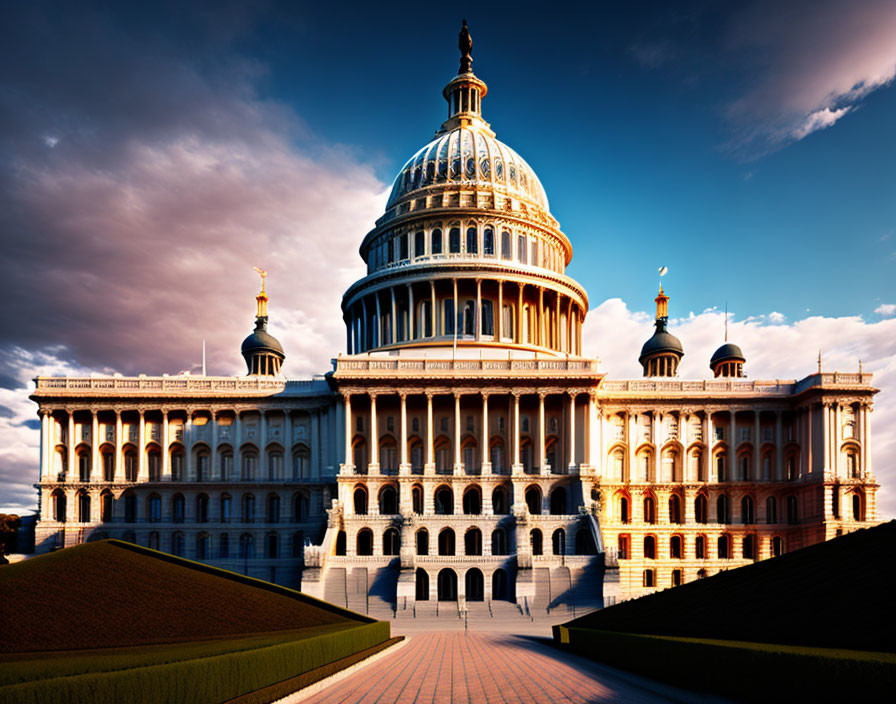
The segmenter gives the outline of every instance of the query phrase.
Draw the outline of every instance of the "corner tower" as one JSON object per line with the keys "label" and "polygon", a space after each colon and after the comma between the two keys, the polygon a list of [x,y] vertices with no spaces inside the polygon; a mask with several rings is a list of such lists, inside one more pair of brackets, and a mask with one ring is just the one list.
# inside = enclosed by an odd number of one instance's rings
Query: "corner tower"
{"label": "corner tower", "polygon": [[461,356],[466,348],[502,348],[523,354],[581,354],[581,326],[589,305],[584,288],[564,273],[572,257],[571,243],[550,213],[547,196],[535,172],[516,152],[498,140],[481,113],[488,86],[472,72],[472,40],[464,22],[459,41],[461,56],[459,73],[443,88],[449,114],[433,138],[406,162],[396,177],[385,212],[361,244],[360,253],[367,265],[367,275],[348,289],[342,302],[349,354],[385,351],[398,354],[409,348],[450,349]]}
{"label": "corner tower", "polygon": [[248,375],[265,376],[278,376],[285,356],[281,343],[267,331],[268,316],[267,305],[269,299],[265,290],[265,281],[267,272],[256,269],[262,278],[262,289],[256,297],[257,307],[255,329],[242,343],[241,352],[247,364]]}
{"label": "corner tower", "polygon": [[683,348],[680,341],[667,330],[668,320],[668,304],[669,298],[664,292],[661,284],[659,292],[655,300],[656,306],[655,333],[643,346],[639,360],[643,368],[643,376],[648,377],[673,377],[677,375],[677,369],[681,359],[684,355]]}

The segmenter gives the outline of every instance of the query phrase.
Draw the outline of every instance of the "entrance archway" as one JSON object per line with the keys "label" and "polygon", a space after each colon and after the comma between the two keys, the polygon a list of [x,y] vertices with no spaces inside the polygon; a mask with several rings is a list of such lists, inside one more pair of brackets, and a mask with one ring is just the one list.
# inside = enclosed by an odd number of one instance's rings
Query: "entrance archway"
{"label": "entrance archway", "polygon": [[415,596],[417,601],[429,601],[429,579],[428,574],[423,568],[417,568],[416,573],[416,585]]}
{"label": "entrance archway", "polygon": [[467,601],[484,601],[484,581],[482,572],[477,568],[471,568],[466,572],[465,579],[465,593]]}
{"label": "entrance archway", "polygon": [[438,601],[457,601],[457,576],[453,569],[445,568],[439,572],[437,580]]}
{"label": "entrance archway", "polygon": [[508,599],[507,579],[507,573],[502,569],[498,569],[493,573],[492,580],[492,598],[496,600],[504,600]]}

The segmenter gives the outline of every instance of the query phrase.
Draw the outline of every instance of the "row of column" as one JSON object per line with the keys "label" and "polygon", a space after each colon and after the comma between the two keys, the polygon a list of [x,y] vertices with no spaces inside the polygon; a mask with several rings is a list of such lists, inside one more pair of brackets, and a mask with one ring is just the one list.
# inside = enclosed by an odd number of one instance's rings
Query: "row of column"
{"label": "row of column", "polygon": [[[553,320],[549,327],[544,287],[527,284],[517,284],[516,307],[509,330],[504,330],[504,282],[498,282],[498,293],[493,310],[493,340],[498,341],[508,339],[517,344],[529,344],[580,354],[583,317],[578,305],[569,297],[554,291]],[[435,280],[429,280],[429,294],[416,302],[429,301],[429,321],[419,320],[420,331],[416,331],[419,313],[416,308],[413,283],[402,284],[406,289],[403,302],[398,300],[395,286],[389,288],[389,296],[391,331],[390,342],[386,343],[383,322],[384,307],[379,290],[363,296],[350,309],[347,321],[347,348],[350,354],[356,354],[388,344],[398,344],[400,328],[402,341],[411,341],[447,335],[439,304],[447,299],[437,298]],[[524,332],[524,293],[526,286],[534,286],[539,291],[534,330],[527,336]],[[476,341],[482,340],[482,278],[476,278],[476,293],[473,330]],[[459,306],[458,279],[452,278],[452,284],[455,327],[458,336],[463,337],[464,316]],[[407,302],[407,331],[399,322],[400,305]],[[561,327],[561,313],[567,314],[566,328]],[[430,335],[416,334],[424,330],[428,321]],[[368,299],[371,295],[373,300],[368,308]],[[566,299],[565,307],[560,301]]]}
{"label": "row of column", "polygon": [[[377,412],[377,395],[396,395],[396,392],[366,392],[370,405],[370,460],[367,472],[374,474],[379,472]],[[520,396],[525,394],[517,392],[510,392],[513,399],[512,414],[512,458],[511,469],[513,474],[523,474],[523,469],[520,456],[521,431],[520,412]],[[509,395],[502,393],[477,392],[482,401],[481,416],[481,473],[490,473],[492,468],[489,456],[489,429],[488,400],[490,395]],[[400,402],[400,454],[399,475],[409,475],[411,467],[408,461],[407,397],[411,392],[397,391]],[[454,399],[454,454],[453,473],[460,476],[463,472],[461,453],[461,397],[475,393],[455,391],[451,394]],[[433,418],[433,399],[436,393],[427,391],[422,394],[427,398],[425,474],[435,473]],[[342,392],[345,411],[345,473],[350,474],[357,470],[353,463],[352,443],[353,435],[351,400],[353,392]],[[577,466],[576,449],[576,424],[575,419],[576,399],[580,392],[568,392],[568,467],[571,471]],[[545,415],[545,399],[550,393],[538,391],[538,431],[539,465],[543,466],[546,452]],[[590,432],[590,422],[594,415],[594,396],[589,393],[586,429]],[[590,445],[586,437],[584,464],[590,464]]]}

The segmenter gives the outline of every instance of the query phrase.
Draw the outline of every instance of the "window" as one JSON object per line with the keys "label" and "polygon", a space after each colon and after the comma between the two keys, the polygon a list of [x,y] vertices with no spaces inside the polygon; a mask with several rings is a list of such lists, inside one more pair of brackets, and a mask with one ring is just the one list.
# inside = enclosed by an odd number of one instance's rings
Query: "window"
{"label": "window", "polygon": [[280,498],[277,494],[272,494],[267,497],[265,518],[267,523],[275,523],[279,522],[280,516]]}
{"label": "window", "polygon": [[232,508],[232,497],[228,494],[223,494],[221,497],[220,506],[221,510],[220,515],[222,522],[229,522],[231,518]]}
{"label": "window", "polygon": [[177,532],[172,535],[172,546],[171,553],[176,556],[182,556],[184,552],[184,538],[183,533]]}
{"label": "window", "polygon": [[645,569],[643,573],[643,586],[647,588],[655,587],[656,583],[656,579],[655,570],[651,569]]}
{"label": "window", "polygon": [[649,535],[645,536],[643,545],[644,553],[644,557],[647,559],[656,559],[656,537]]}
{"label": "window", "polygon": [[398,260],[404,260],[408,259],[408,234],[401,234],[398,238]]}
{"label": "window", "polygon": [[209,536],[204,533],[197,536],[196,549],[196,555],[198,560],[206,560],[209,556]]}
{"label": "window", "polygon": [[780,536],[773,537],[771,545],[772,555],[774,557],[780,556],[783,552],[783,541]]}
{"label": "window", "polygon": [[630,522],[629,499],[623,496],[619,500],[619,512],[620,520],[623,524],[627,524]]}
{"label": "window", "polygon": [[681,559],[683,555],[683,542],[682,537],[678,535],[673,535],[670,540],[670,557],[676,559]]}
{"label": "window", "polygon": [[482,300],[481,305],[480,318],[481,335],[494,335],[494,330],[493,307],[492,301],[488,300]]}
{"label": "window", "polygon": [[746,496],[742,498],[741,507],[741,517],[743,525],[749,525],[754,523],[754,519],[753,498]]}
{"label": "window", "polygon": [[698,559],[706,559],[707,555],[706,542],[706,537],[702,535],[698,535],[695,540],[695,557]]}
{"label": "window", "polygon": [[723,535],[718,538],[717,545],[717,557],[720,559],[727,559],[730,557],[729,546],[730,541],[728,535]]}
{"label": "window", "polygon": [[229,535],[225,533],[221,535],[218,540],[218,555],[219,559],[225,559],[229,558]]}
{"label": "window", "polygon": [[791,524],[795,524],[799,522],[797,500],[795,496],[788,496],[786,501],[787,515],[787,522]]}
{"label": "window", "polygon": [[717,522],[721,524],[725,524],[729,523],[729,518],[728,497],[725,495],[720,495],[717,500]]}
{"label": "window", "polygon": [[772,496],[767,499],[766,504],[766,523],[771,524],[777,523],[777,503],[776,498]]}
{"label": "window", "polygon": [[161,522],[161,499],[159,495],[153,493],[148,500],[148,504],[149,522]]}
{"label": "window", "polygon": [[423,489],[418,485],[412,486],[412,508],[414,513],[419,515],[423,513]]}
{"label": "window", "polygon": [[530,544],[533,555],[538,556],[543,555],[543,537],[542,532],[538,529],[533,529],[530,533]]}
{"label": "window", "polygon": [[859,494],[855,493],[852,496],[852,506],[853,520],[858,521],[864,521],[864,511],[862,498]]}
{"label": "window", "polygon": [[265,546],[266,558],[273,559],[277,558],[279,550],[278,535],[274,533],[266,535]]}
{"label": "window", "polygon": [[525,236],[520,235],[518,238],[518,244],[517,248],[518,252],[518,258],[521,264],[527,264],[527,242]]}
{"label": "window", "polygon": [[756,559],[756,551],[755,547],[756,543],[756,538],[752,535],[747,535],[743,537],[742,548],[742,557],[745,559]]}
{"label": "window", "polygon": [[695,519],[697,523],[704,524],[708,522],[707,499],[705,495],[701,494],[695,498]]}
{"label": "window", "polygon": [[431,234],[431,250],[432,254],[442,254],[442,231],[439,229],[434,229]]}
{"label": "window", "polygon": [[447,299],[443,302],[444,316],[444,323],[443,327],[445,335],[453,336],[455,332],[455,311],[453,299]]}
{"label": "window", "polygon": [[199,494],[196,499],[196,514],[195,518],[197,522],[202,523],[208,522],[209,518],[208,504],[209,500],[207,494]]}
{"label": "window", "polygon": [[419,231],[415,233],[414,240],[414,257],[420,257],[424,256],[425,252],[425,235],[423,231]]}
{"label": "window", "polygon": [[502,259],[508,260],[512,259],[512,246],[511,233],[508,231],[503,231],[501,237],[501,255]]}
{"label": "window", "polygon": [[679,496],[673,494],[669,500],[669,515],[671,523],[679,524],[683,522],[681,512],[681,500]]}
{"label": "window", "polygon": [[255,518],[255,500],[253,494],[248,494],[243,497],[242,508],[242,522],[247,523],[254,522]]}
{"label": "window", "polygon": [[678,569],[672,570],[672,586],[680,586],[683,580],[682,575],[682,570]]}
{"label": "window", "polygon": [[478,254],[478,233],[476,227],[470,227],[467,229],[466,240],[466,250],[468,254]]}
{"label": "window", "polygon": [[183,522],[185,514],[185,501],[183,495],[177,493],[172,500],[172,518],[174,522]]}
{"label": "window", "polygon": [[452,227],[449,232],[449,253],[460,253],[460,228],[456,227]]}
{"label": "window", "polygon": [[617,559],[630,559],[630,537],[628,534],[618,535],[617,544]]}
{"label": "window", "polygon": [[486,227],[483,233],[483,254],[487,256],[494,256],[495,252],[494,249],[494,233],[492,228]]}
{"label": "window", "polygon": [[652,524],[656,522],[655,500],[651,497],[645,497],[643,504],[643,508],[644,522]]}

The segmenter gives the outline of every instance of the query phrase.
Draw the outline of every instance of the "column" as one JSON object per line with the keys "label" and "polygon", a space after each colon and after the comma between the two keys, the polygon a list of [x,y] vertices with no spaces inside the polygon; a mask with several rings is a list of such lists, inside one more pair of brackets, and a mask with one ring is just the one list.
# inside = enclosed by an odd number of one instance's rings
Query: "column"
{"label": "column", "polygon": [[138,481],[143,482],[148,481],[148,472],[146,464],[146,456],[145,449],[146,445],[145,424],[145,413],[143,409],[138,409],[139,418],[138,435],[138,454],[137,458],[138,464]]}
{"label": "column", "polygon": [[376,337],[375,346],[379,347],[383,345],[382,336],[382,320],[380,299],[379,292],[374,292],[376,307],[376,326],[375,331]]}
{"label": "column", "polygon": [[761,412],[757,410],[754,413],[753,462],[753,467],[752,476],[754,481],[761,479],[761,455],[760,451],[761,445],[760,426]]}
{"label": "column", "polygon": [[559,349],[560,345],[559,344],[561,331],[560,322],[560,293],[555,294],[556,301],[555,302],[554,339],[553,341],[555,349]]}
{"label": "column", "polygon": [[431,336],[433,337],[437,336],[437,312],[435,288],[434,281],[430,281],[431,292],[430,290],[431,298]]}
{"label": "column", "polygon": [[537,331],[534,337],[535,344],[545,347],[548,346],[546,339],[546,327],[544,299],[544,291],[542,287],[538,287],[539,300],[538,301],[538,309],[536,329]]}
{"label": "column", "polygon": [[[546,392],[539,392],[539,416],[538,427],[539,449],[538,464],[541,474],[547,474],[546,459],[545,428],[545,402]],[[558,468],[550,467],[551,472],[556,473]]]}
{"label": "column", "polygon": [[[872,438],[870,420],[871,407],[869,403],[863,406],[862,426],[863,430],[863,449],[862,453],[863,469],[863,477],[873,474],[871,444]],[[873,515],[866,511],[866,516]]]}
{"label": "column", "polygon": [[516,336],[516,341],[519,345],[523,343],[522,327],[523,311],[523,291],[524,285],[521,283],[518,284],[518,303],[516,321],[517,325]]}
{"label": "column", "polygon": [[728,481],[732,481],[736,478],[737,464],[737,447],[738,445],[736,429],[736,409],[730,411],[730,429],[731,437],[729,443],[729,450],[727,460],[727,473]]}
{"label": "column", "polygon": [[[267,430],[266,413],[264,409],[259,409],[259,464],[257,478],[259,479],[269,477],[268,457],[267,448]],[[195,468],[193,474],[195,477]]]}
{"label": "column", "polygon": [[123,473],[123,459],[122,454],[123,440],[122,435],[123,431],[123,427],[120,409],[116,408],[115,411],[116,418],[115,441],[114,474],[114,481],[120,482],[124,480]]}
{"label": "column", "polygon": [[596,408],[594,390],[588,392],[587,403],[586,427],[583,432],[584,438],[584,447],[585,455],[583,459],[584,463],[591,468],[592,472],[594,466],[593,449],[595,422],[594,424]]}
{"label": "column", "polygon": [[408,456],[407,417],[407,411],[406,402],[407,394],[403,392],[399,392],[400,406],[400,462],[399,473],[405,475],[410,473],[410,466],[408,460]]}
{"label": "column", "polygon": [[503,281],[499,280],[497,281],[498,285],[498,300],[495,323],[496,340],[500,342],[504,334],[503,327]]}
{"label": "column", "polygon": [[453,470],[455,475],[459,475],[462,473],[461,454],[461,427],[460,404],[460,393],[456,391],[454,393],[455,408],[454,429],[454,465]]}
{"label": "column", "polygon": [[704,448],[703,453],[704,475],[709,482],[714,482],[718,479],[715,473],[715,469],[712,462],[712,445],[713,441],[712,434],[712,413],[711,409],[705,409],[702,421],[702,431]]}
{"label": "column", "polygon": [[91,409],[91,418],[92,422],[91,429],[91,481],[102,481],[102,476],[101,458],[99,450],[100,441],[99,434],[98,412],[94,409]]}
{"label": "column", "polygon": [[427,444],[426,457],[426,463],[424,469],[425,474],[434,474],[434,448],[433,425],[433,392],[426,392],[427,404],[427,429],[426,440]]}
{"label": "column", "polygon": [[68,416],[67,435],[67,467],[68,473],[66,480],[71,482],[74,478],[78,478],[78,469],[76,465],[75,447],[76,445],[75,430],[74,413],[71,409],[67,409]]}
{"label": "column", "polygon": [[453,315],[454,317],[452,329],[454,330],[454,335],[455,341],[462,331],[458,329],[459,321],[458,304],[457,278],[452,278],[453,290]]}
{"label": "column", "polygon": [[481,283],[481,279],[476,278],[477,294],[475,320],[475,339],[480,341],[481,333],[481,310],[482,306]]}
{"label": "column", "polygon": [[[319,478],[321,473],[322,457],[320,437],[321,414],[319,408],[311,412],[311,434],[309,442],[310,446],[310,477]],[[287,409],[284,421],[286,435],[285,440],[286,451],[287,455],[284,459],[284,463],[292,461],[292,440],[293,436],[291,416]],[[291,469],[285,472],[287,477],[291,473]]]}
{"label": "column", "polygon": [[637,441],[637,413],[627,409],[625,422],[628,441],[627,444],[627,456],[628,472],[629,482],[641,481],[635,461],[635,452]]}
{"label": "column", "polygon": [[829,402],[823,402],[821,406],[823,423],[822,434],[823,458],[823,471],[826,475],[830,470],[831,465],[830,460],[830,407]]}
{"label": "column", "polygon": [[350,473],[354,470],[359,469],[354,467],[352,453],[352,423],[351,400],[351,394],[344,392],[343,396],[345,421],[344,428],[344,466],[346,473]]}
{"label": "column", "polygon": [[399,338],[399,328],[397,314],[397,307],[394,287],[390,287],[391,305],[391,326],[390,339],[393,344],[398,342]]}
{"label": "column", "polygon": [[163,481],[171,481],[171,475],[169,445],[169,425],[168,410],[163,408],[162,413],[161,448],[162,472],[162,477]]}
{"label": "column", "polygon": [[408,283],[407,285],[408,295],[408,340],[412,340],[416,339],[414,330],[415,324],[415,314],[413,293],[412,288],[412,284]]}
{"label": "column", "polygon": [[842,424],[840,402],[834,402],[833,407],[833,414],[834,426],[832,436],[832,467],[835,477],[840,476],[839,467],[839,458],[840,452]]}
{"label": "column", "polygon": [[376,405],[376,392],[369,392],[370,404],[370,422],[369,426],[370,446],[370,461],[368,469],[368,474],[379,473],[378,440],[377,410]]}
{"label": "column", "polygon": [[50,421],[49,414],[46,409],[40,408],[39,413],[41,419],[40,464],[41,470],[40,475],[42,480],[48,478],[51,473],[52,462],[51,464],[52,455],[50,451],[50,431],[49,433]]}
{"label": "column", "polygon": [[662,435],[661,413],[653,411],[652,425],[654,450],[653,462],[654,460],[654,476],[656,482],[663,482],[667,480],[662,475],[662,464],[661,459],[663,438]]}
{"label": "column", "polygon": [[[489,455],[489,426],[488,403],[488,393],[482,392],[482,410],[481,433],[481,474],[491,474],[491,467]],[[489,492],[482,492],[484,494]]]}
{"label": "column", "polygon": [[345,321],[346,327],[346,349],[348,354],[353,354],[354,351],[352,345],[351,320],[351,316],[349,312],[349,318]]}
{"label": "column", "polygon": [[520,460],[520,393],[513,393],[514,404],[513,423],[513,461],[512,474],[522,474],[522,466]]}
{"label": "column", "polygon": [[776,411],[776,419],[775,438],[776,450],[774,479],[779,482],[783,477],[783,443],[782,412],[780,409]]}
{"label": "column", "polygon": [[362,352],[366,352],[368,348],[367,346],[368,342],[368,319],[365,299],[362,296],[361,301],[362,314],[361,327],[361,343],[359,351]]}
{"label": "column", "polygon": [[[208,468],[209,478],[220,477],[220,467],[218,455],[219,438],[220,432],[218,421],[217,414],[214,408],[209,408],[209,422],[211,425],[211,455]],[[289,451],[289,446],[284,438],[284,445],[286,449],[286,457],[284,457],[284,464],[288,463]]]}

